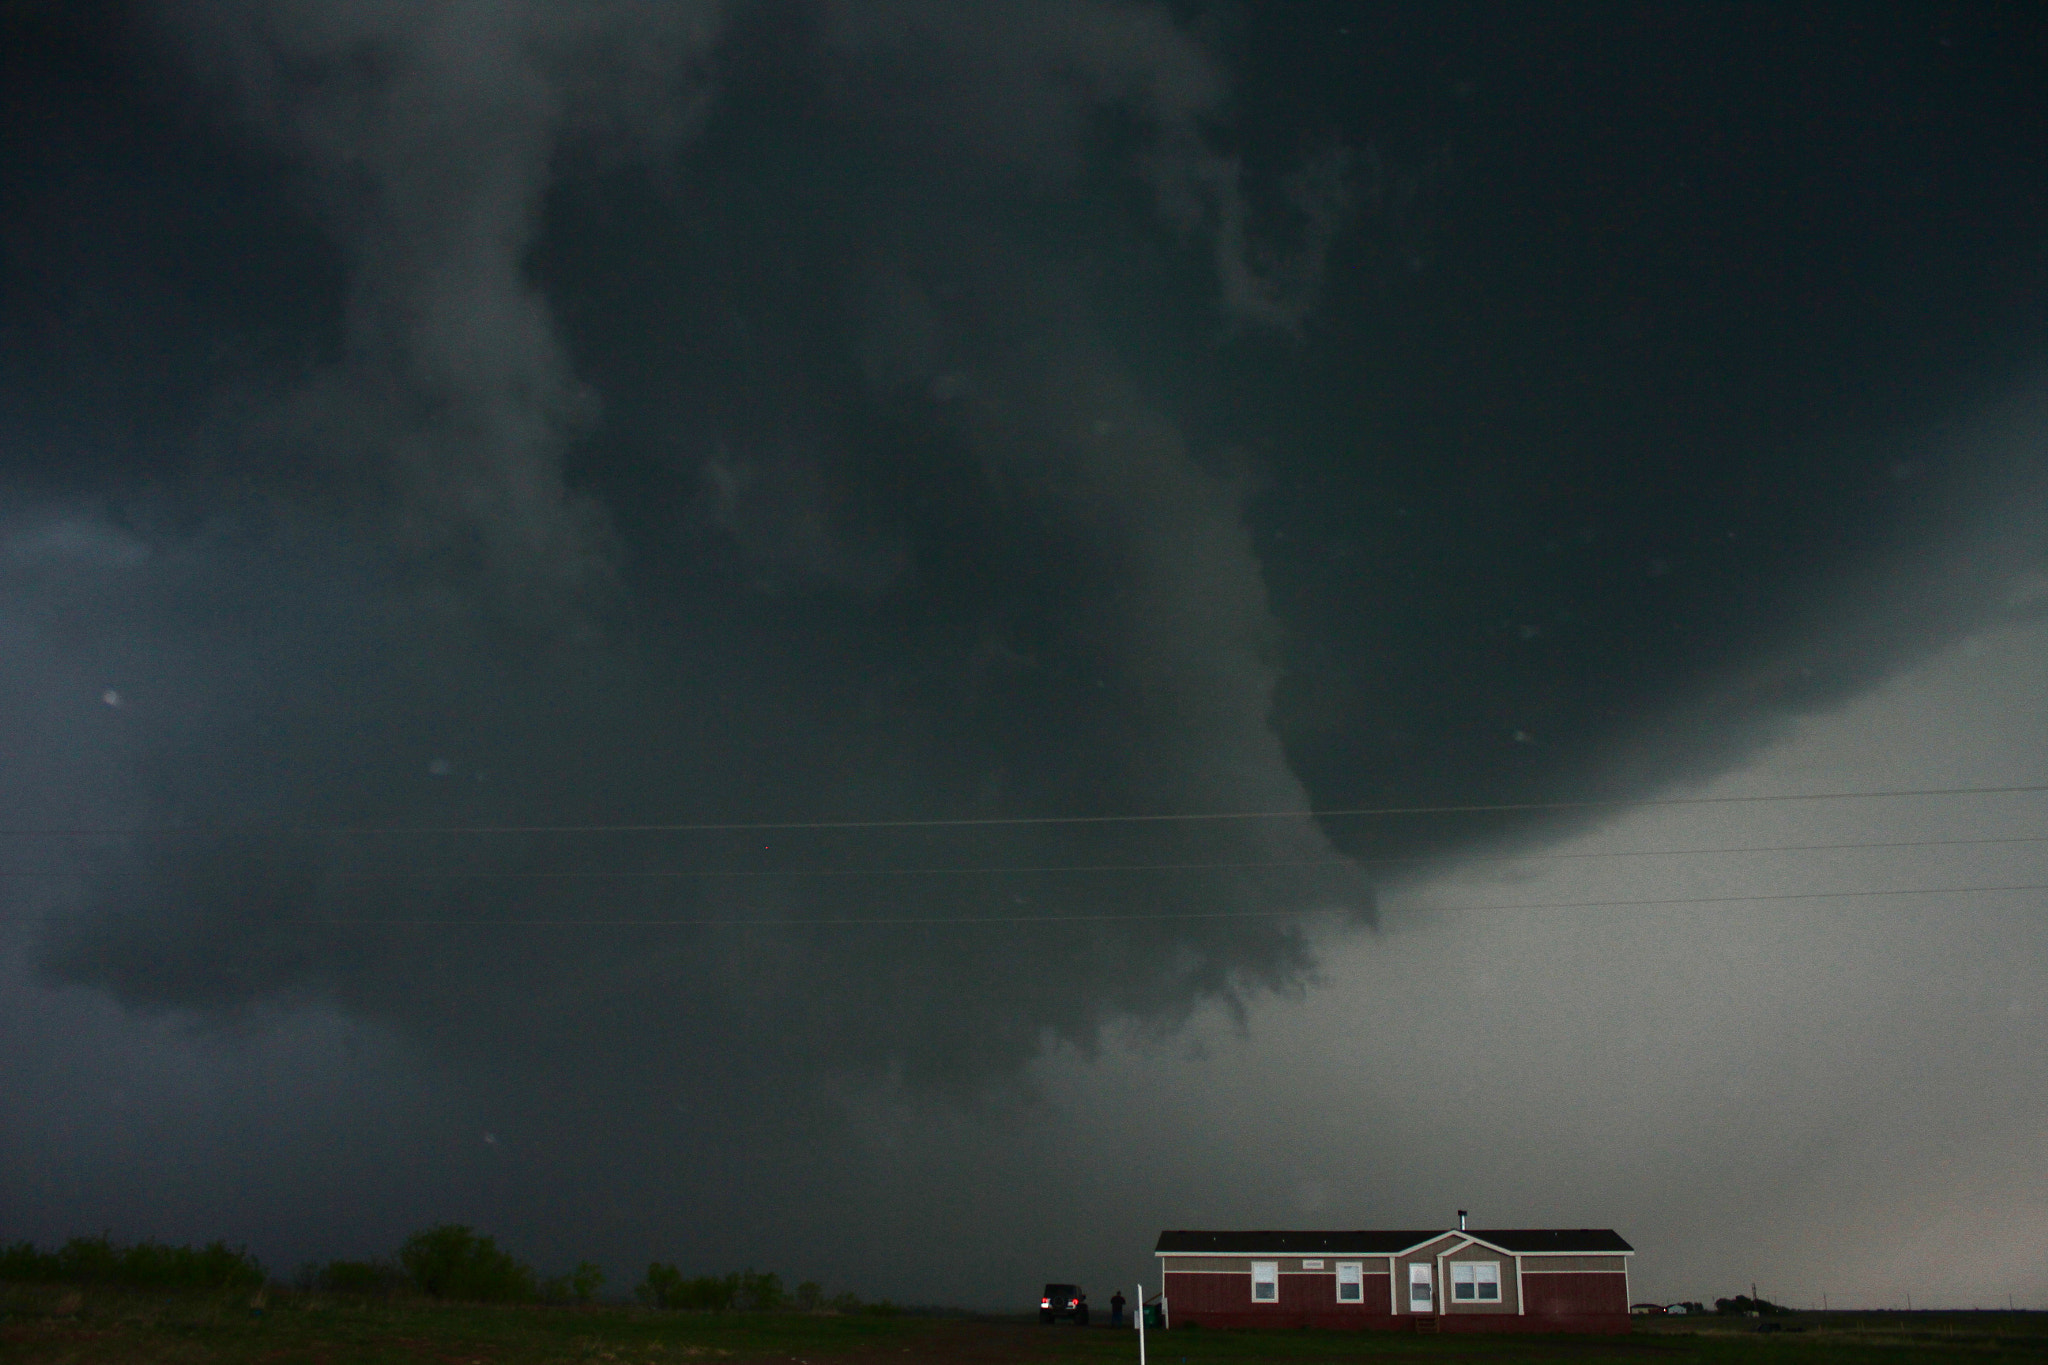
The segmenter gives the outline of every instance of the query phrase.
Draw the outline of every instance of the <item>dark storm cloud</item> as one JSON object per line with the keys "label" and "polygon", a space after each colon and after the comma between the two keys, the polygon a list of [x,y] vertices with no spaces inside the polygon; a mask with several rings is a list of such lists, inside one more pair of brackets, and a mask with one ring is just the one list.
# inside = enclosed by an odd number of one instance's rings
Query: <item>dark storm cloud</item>
{"label": "dark storm cloud", "polygon": [[[1637,205],[1672,238],[1583,231],[1551,196],[1572,167],[1513,110],[1495,115],[1506,166],[1425,135],[1382,155],[1312,127],[1267,156],[1236,88],[1276,58],[1247,47],[1237,71],[1162,5],[1126,3],[218,4],[165,6],[120,38],[41,35],[55,57],[28,89],[70,150],[9,142],[25,209],[10,224],[0,596],[7,825],[109,832],[10,844],[51,876],[8,893],[33,918],[41,978],[157,1014],[244,1025],[293,1008],[376,1031],[448,1066],[446,1111],[491,1114],[491,1177],[468,1145],[419,1160],[393,1207],[457,1186],[481,1209],[588,1227],[695,1209],[701,1246],[772,1205],[828,1208],[864,1170],[840,1123],[892,1086],[991,1103],[1048,1045],[1087,1051],[1107,1024],[1155,1028],[1313,980],[1308,917],[1372,923],[1374,892],[1349,854],[1410,852],[1476,838],[1474,825],[1177,824],[433,835],[406,829],[1192,813],[1636,793],[1735,764],[1788,716],[1829,704],[1978,619],[2038,553],[2038,486],[2016,477],[2040,425],[2021,411],[2006,436],[1929,432],[1929,405],[1842,402],[1800,427],[1823,381],[1755,342],[1782,314],[1711,337],[1671,323],[1736,268],[1684,250],[1691,206]],[[1455,205],[1362,183],[1369,166],[1445,165],[1456,149],[1477,189]],[[1602,313],[1587,302],[1610,254],[1638,292]],[[2007,523],[1961,538],[1992,490],[2008,497]],[[1844,342],[1812,370],[1867,359]]]}
{"label": "dark storm cloud", "polygon": [[[542,823],[670,817],[1304,809],[1309,803],[1268,723],[1277,637],[1234,477],[1202,469],[1172,421],[1127,374],[1058,264],[990,225],[992,203],[1035,175],[1078,176],[1092,115],[1120,102],[1137,110],[1150,172],[1227,257],[1225,307],[1289,325],[1307,304],[1297,286],[1253,287],[1233,169],[1204,146],[1196,118],[1218,113],[1224,82],[1208,55],[1154,8],[1080,6],[769,8],[220,5],[165,16],[285,160],[350,265],[340,358],[269,400],[236,439],[259,497],[237,500],[116,578],[84,552],[134,533],[26,512],[21,546],[75,545],[74,561],[18,563],[15,596],[97,624],[101,671],[126,687],[131,820],[148,825]],[[1170,1020],[1205,998],[1290,986],[1309,967],[1295,927],[1269,920],[1052,927],[1063,913],[1369,911],[1369,893],[1309,820],[1260,823],[1191,845],[1166,830],[1148,860],[1273,865],[1136,882],[1069,877],[664,877],[668,871],[1116,862],[1132,842],[1029,829],[910,840],[337,840],[188,832],[98,843],[78,911],[52,926],[47,970],[148,1007],[235,1010],[270,997],[319,1000],[537,1067],[586,1067],[590,1004],[678,1075],[699,1078],[736,1050],[767,1075],[891,1064],[944,1084],[976,1084],[1028,1058],[1048,1029],[1080,1038],[1117,1013]],[[707,348],[716,394],[683,361],[658,381],[698,410],[648,438],[623,384],[616,426],[686,493],[666,526],[617,529],[600,490],[642,451],[611,452],[530,264],[557,163],[592,164],[588,130],[624,127],[648,156],[676,157],[686,112],[711,97],[743,145],[713,148],[635,249],[704,268],[708,288],[648,265],[648,345]],[[1049,924],[930,932],[336,928],[329,920],[694,917],[755,920],[997,915]],[[834,190],[749,191],[817,150],[790,142],[805,115],[828,120],[865,179]],[[304,528],[333,490],[355,513],[338,539]],[[882,92],[904,74],[933,82],[906,111]],[[592,480],[572,488],[563,463],[579,440]],[[948,146],[940,133],[963,118],[992,130]],[[721,34],[724,88],[705,84]],[[721,238],[692,248],[693,217]]]}
{"label": "dark storm cloud", "polygon": [[1090,117],[1105,107],[1120,107],[1147,129],[1149,140],[1134,162],[1155,190],[1161,211],[1179,230],[1206,243],[1226,315],[1240,322],[1295,333],[1318,300],[1330,248],[1348,216],[1352,194],[1345,149],[1328,146],[1294,170],[1285,184],[1284,211],[1296,218],[1294,247],[1281,252],[1253,236],[1241,158],[1213,146],[1203,127],[1229,115],[1229,78],[1214,55],[1162,6],[1082,0],[1005,0],[963,7],[932,0],[853,1],[825,6],[824,40],[873,82],[875,108],[901,102],[917,116],[907,135],[919,157],[945,151],[983,165],[991,160],[1038,177],[1065,178],[1078,174],[1091,139]]}
{"label": "dark storm cloud", "polygon": [[562,484],[561,452],[594,400],[578,383],[526,263],[556,158],[577,135],[656,155],[670,147],[703,94],[693,63],[716,34],[717,3],[331,5],[227,2],[166,7],[163,26],[188,37],[201,69],[220,78],[253,121],[300,162],[351,263],[347,367],[329,380],[345,391],[309,399],[324,411],[332,459],[379,463],[394,489],[396,531],[409,552],[428,560],[452,559],[547,602],[584,593],[608,572],[603,511]]}

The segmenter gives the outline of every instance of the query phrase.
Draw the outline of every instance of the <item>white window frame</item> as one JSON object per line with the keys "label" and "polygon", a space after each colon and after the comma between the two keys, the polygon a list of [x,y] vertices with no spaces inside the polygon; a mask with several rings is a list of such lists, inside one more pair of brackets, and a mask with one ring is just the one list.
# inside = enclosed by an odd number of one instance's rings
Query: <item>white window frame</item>
{"label": "white window frame", "polygon": [[[1251,1298],[1254,1303],[1279,1303],[1279,1261],[1252,1261],[1251,1266]],[[1271,1291],[1262,1294],[1262,1288]]]}
{"label": "white window frame", "polygon": [[[1355,1261],[1339,1261],[1335,1263],[1336,1287],[1336,1300],[1340,1303],[1363,1304],[1363,1263]],[[1346,1289],[1352,1291],[1347,1295]]]}
{"label": "white window frame", "polygon": [[[1468,1304],[1498,1304],[1502,1302],[1501,1290],[1500,1265],[1499,1261],[1457,1261],[1451,1263],[1451,1299],[1453,1303]],[[1493,1291],[1490,1296],[1483,1292],[1489,1285]]]}
{"label": "white window frame", "polygon": [[[1431,1312],[1435,1311],[1434,1286],[1434,1267],[1427,1262],[1418,1261],[1409,1263],[1409,1282],[1408,1309],[1411,1313],[1422,1312]],[[1418,1287],[1422,1292],[1421,1297],[1417,1295]]]}

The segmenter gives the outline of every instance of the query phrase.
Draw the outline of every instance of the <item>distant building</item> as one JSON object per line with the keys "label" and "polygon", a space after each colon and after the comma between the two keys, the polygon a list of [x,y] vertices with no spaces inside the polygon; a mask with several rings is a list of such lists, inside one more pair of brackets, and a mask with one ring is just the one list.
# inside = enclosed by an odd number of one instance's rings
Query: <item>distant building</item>
{"label": "distant building", "polygon": [[1628,1264],[1634,1248],[1609,1229],[1459,1229],[1444,1231],[1166,1231],[1157,1242],[1169,1327],[1324,1327],[1390,1330],[1626,1333],[1630,1311]]}

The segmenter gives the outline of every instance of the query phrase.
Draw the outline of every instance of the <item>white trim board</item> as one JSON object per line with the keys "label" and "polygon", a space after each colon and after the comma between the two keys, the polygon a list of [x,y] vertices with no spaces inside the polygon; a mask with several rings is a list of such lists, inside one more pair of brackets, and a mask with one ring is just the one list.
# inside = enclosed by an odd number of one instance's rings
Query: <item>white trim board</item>
{"label": "white trim board", "polygon": [[[1439,1254],[1449,1254],[1467,1245],[1478,1245],[1506,1256],[1537,1257],[1634,1256],[1636,1250],[1516,1250],[1495,1244],[1473,1235],[1452,1230],[1396,1251],[1326,1251],[1322,1253],[1324,1259],[1334,1258],[1380,1260],[1396,1259],[1407,1256],[1447,1236],[1462,1239],[1461,1245]],[[1199,1251],[1154,1251],[1155,1258],[1183,1257],[1206,1258],[1230,1257],[1293,1260],[1305,1259],[1299,1251],[1223,1251],[1203,1250]]]}
{"label": "white trim board", "polygon": [[[1397,1258],[1382,1254],[1351,1253],[1323,1259],[1330,1262],[1340,1259],[1350,1262],[1389,1264]],[[1241,1255],[1219,1256],[1211,1254],[1190,1257],[1190,1259],[1219,1260],[1271,1260],[1276,1258],[1266,1253],[1248,1253]],[[1284,1273],[1328,1273],[1328,1271],[1305,1270],[1291,1270]],[[1161,1269],[1183,1274],[1181,1268],[1165,1264]],[[1180,1253],[1161,1253],[1158,1258],[1164,1261],[1169,1255],[1184,1255]],[[1316,1258],[1277,1258],[1284,1261]]]}
{"label": "white trim board", "polygon": [[[1173,1274],[1202,1274],[1243,1276],[1249,1272],[1249,1267],[1233,1269],[1206,1268],[1202,1269],[1184,1268],[1174,1268],[1166,1272]],[[1279,1274],[1289,1276],[1307,1276],[1329,1278],[1335,1273],[1330,1270],[1317,1271],[1283,1270]],[[1391,1274],[1390,1270],[1384,1268],[1363,1270],[1362,1274],[1370,1276]]]}

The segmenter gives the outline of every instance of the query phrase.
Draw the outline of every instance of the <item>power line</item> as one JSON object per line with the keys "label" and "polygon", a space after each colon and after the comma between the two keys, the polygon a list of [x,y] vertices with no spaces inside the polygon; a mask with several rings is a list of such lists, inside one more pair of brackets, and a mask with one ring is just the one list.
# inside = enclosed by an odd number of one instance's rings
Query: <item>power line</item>
{"label": "power line", "polygon": [[1216,822],[1293,819],[1385,818],[1406,816],[1643,808],[1979,795],[2039,794],[2048,791],[2048,783],[2003,786],[1923,788],[1810,793],[1465,804],[1223,812],[1064,816],[1006,816],[909,819],[565,824],[398,826],[298,825],[258,826],[155,825],[151,826],[0,829],[0,836],[86,837],[149,834],[282,835],[451,835],[752,832],[807,830],[845,830]]}
{"label": "power line", "polygon": [[[324,873],[327,880],[350,881],[407,880],[513,880],[560,881],[903,877],[963,875],[1043,875],[1245,870],[1323,867],[1459,866],[1477,863],[1503,864],[1769,853],[1992,846],[2048,843],[2048,835],[1919,840],[1880,840],[1809,844],[1511,854],[1452,854],[1359,858],[1049,865],[950,866],[899,868],[665,869],[602,871],[552,871],[422,868]],[[0,869],[0,878],[63,879],[90,875],[80,870],[26,871]],[[152,876],[151,868],[110,869],[111,875]]]}
{"label": "power line", "polygon": [[[1147,912],[921,917],[822,917],[801,919],[656,917],[632,918],[484,918],[478,917],[318,918],[302,917],[261,922],[273,925],[384,928],[409,927],[718,927],[790,928],[811,927],[896,927],[1019,924],[1046,925],[1062,923],[1239,920],[1303,920],[1329,917],[1337,912],[1287,911]],[[1468,914],[1557,909],[1639,908],[1693,905],[1769,903],[1797,900],[1871,898],[2048,891],[2048,883],[1783,893],[1752,895],[1622,899],[1456,906],[1415,906],[1414,910],[1435,914]]]}

